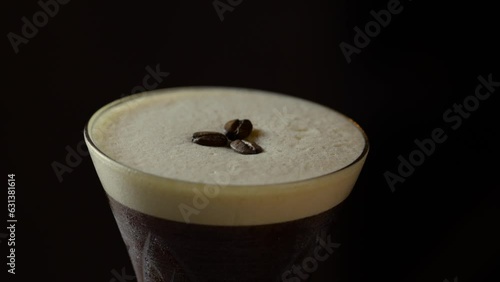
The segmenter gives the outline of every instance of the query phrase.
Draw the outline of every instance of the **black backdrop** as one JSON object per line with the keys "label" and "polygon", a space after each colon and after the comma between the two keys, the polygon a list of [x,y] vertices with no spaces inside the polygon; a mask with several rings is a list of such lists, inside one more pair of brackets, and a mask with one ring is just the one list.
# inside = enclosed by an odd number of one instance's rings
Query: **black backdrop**
{"label": "black backdrop", "polygon": [[[312,281],[332,281],[333,277],[340,277],[340,281],[491,281],[497,277],[500,264],[499,185],[495,180],[498,154],[498,130],[496,112],[500,87],[461,118],[463,122],[458,126],[456,113],[453,120],[442,119],[447,110],[466,100],[472,108],[479,75],[500,82],[497,14],[493,7],[477,2],[437,3],[423,0],[401,1],[402,12],[392,15],[390,23],[379,31],[373,30],[371,41],[352,56],[349,64],[339,46],[343,42],[355,46],[356,25],[362,29],[372,20],[371,10],[387,9],[389,1],[218,1],[234,6],[220,18],[212,1],[71,1],[60,6],[46,22],[40,15],[38,31],[14,47],[10,42],[13,33],[22,36],[23,16],[33,23],[33,15],[43,8],[35,1],[20,1],[4,10],[8,23],[4,42],[6,88],[2,103],[6,117],[3,136],[7,155],[5,176],[15,172],[17,185],[16,204],[16,275],[7,275],[8,281],[119,281],[112,272],[133,273],[129,260],[89,157],[74,160],[72,171],[63,174],[60,182],[53,169],[52,163],[69,164],[65,159],[69,150],[78,148],[84,125],[93,112],[106,103],[140,89],[148,67],[170,73],[155,88],[191,85],[223,85],[265,89],[302,97],[330,106],[352,117],[366,130],[371,142],[369,158],[354,191],[346,202],[341,218],[343,234],[338,252],[315,273]],[[418,149],[413,140],[430,138],[435,128],[442,128],[448,138],[401,183],[396,183],[394,193],[383,176],[386,171],[397,173],[400,154],[405,158]],[[2,275],[6,274],[7,230],[0,228]]]}

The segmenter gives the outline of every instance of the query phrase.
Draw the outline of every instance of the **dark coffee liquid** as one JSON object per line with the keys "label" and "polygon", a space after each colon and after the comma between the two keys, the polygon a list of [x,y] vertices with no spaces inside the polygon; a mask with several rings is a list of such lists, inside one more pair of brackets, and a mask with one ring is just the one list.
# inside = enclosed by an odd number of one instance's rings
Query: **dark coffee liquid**
{"label": "dark coffee liquid", "polygon": [[126,207],[109,197],[111,207],[132,261],[138,282],[273,282],[282,281],[282,275],[294,265],[300,264],[305,258],[313,256],[313,251],[318,245],[318,235],[330,233],[333,214],[338,207],[314,216],[303,219],[275,224],[252,226],[215,226],[181,223],[150,216]]}

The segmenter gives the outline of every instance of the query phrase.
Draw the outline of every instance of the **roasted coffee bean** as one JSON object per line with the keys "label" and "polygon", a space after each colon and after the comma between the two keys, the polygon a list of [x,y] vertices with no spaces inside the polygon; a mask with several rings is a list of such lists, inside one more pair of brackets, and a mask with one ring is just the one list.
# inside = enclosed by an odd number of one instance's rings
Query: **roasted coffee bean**
{"label": "roasted coffee bean", "polygon": [[242,154],[257,154],[263,151],[262,147],[261,147],[257,144],[254,142],[243,140],[235,140],[230,143],[230,147],[235,151]]}
{"label": "roasted coffee bean", "polygon": [[201,132],[197,132],[193,134],[192,141],[194,143],[205,146],[211,146],[216,147],[227,146],[228,141],[226,136],[224,134],[217,132],[212,132],[205,131]]}
{"label": "roasted coffee bean", "polygon": [[231,140],[242,139],[246,138],[247,137],[251,134],[253,127],[253,126],[250,120],[246,119],[242,120],[236,119],[227,122],[224,127],[227,138]]}

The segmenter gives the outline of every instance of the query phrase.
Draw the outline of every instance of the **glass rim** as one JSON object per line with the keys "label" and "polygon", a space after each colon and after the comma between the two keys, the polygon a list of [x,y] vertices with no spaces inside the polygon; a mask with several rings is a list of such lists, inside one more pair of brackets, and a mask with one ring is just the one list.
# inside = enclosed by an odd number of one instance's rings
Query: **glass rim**
{"label": "glass rim", "polygon": [[369,151],[370,147],[369,141],[365,132],[359,124],[351,118],[344,114],[332,108],[314,101],[277,92],[254,88],[221,86],[180,86],[176,87],[163,88],[134,94],[123,97],[110,102],[101,107],[96,111],[92,115],[84,127],[84,138],[87,144],[91,146],[98,154],[113,165],[123,169],[141,174],[149,178],[160,179],[187,185],[218,185],[218,183],[195,182],[191,181],[162,176],[141,170],[119,161],[113,158],[101,150],[98,145],[94,142],[90,132],[91,126],[98,120],[101,115],[105,114],[108,110],[132,100],[145,96],[166,94],[165,91],[196,89],[225,89],[258,91],[262,93],[285,96],[310,102],[327,108],[341,115],[357,128],[363,137],[364,141],[364,147],[359,156],[350,163],[339,169],[317,176],[309,178],[292,181],[282,182],[267,184],[228,184],[222,186],[231,187],[244,187],[248,188],[252,187],[274,187],[291,185],[296,184],[300,184],[328,177],[341,172],[355,165],[364,159]]}

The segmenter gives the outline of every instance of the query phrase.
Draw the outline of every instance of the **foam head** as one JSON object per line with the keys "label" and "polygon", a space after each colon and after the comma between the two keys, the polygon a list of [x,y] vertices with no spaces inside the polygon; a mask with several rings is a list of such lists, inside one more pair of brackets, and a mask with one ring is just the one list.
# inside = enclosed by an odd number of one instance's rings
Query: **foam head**
{"label": "foam head", "polygon": [[[131,96],[114,102],[100,109],[91,119],[86,129],[86,139],[96,169],[107,194],[117,201],[129,207],[147,214],[176,221],[213,225],[250,225],[274,223],[308,217],[330,209],[345,199],[350,192],[362,167],[368,148],[365,134],[352,120],[329,108],[298,98],[257,90],[215,87],[188,87],[167,89]],[[191,142],[192,133],[199,131],[223,131],[224,124],[231,119],[248,119],[252,121],[254,130],[248,139],[258,143],[265,151],[255,155],[241,155],[228,148],[200,146]]]}

